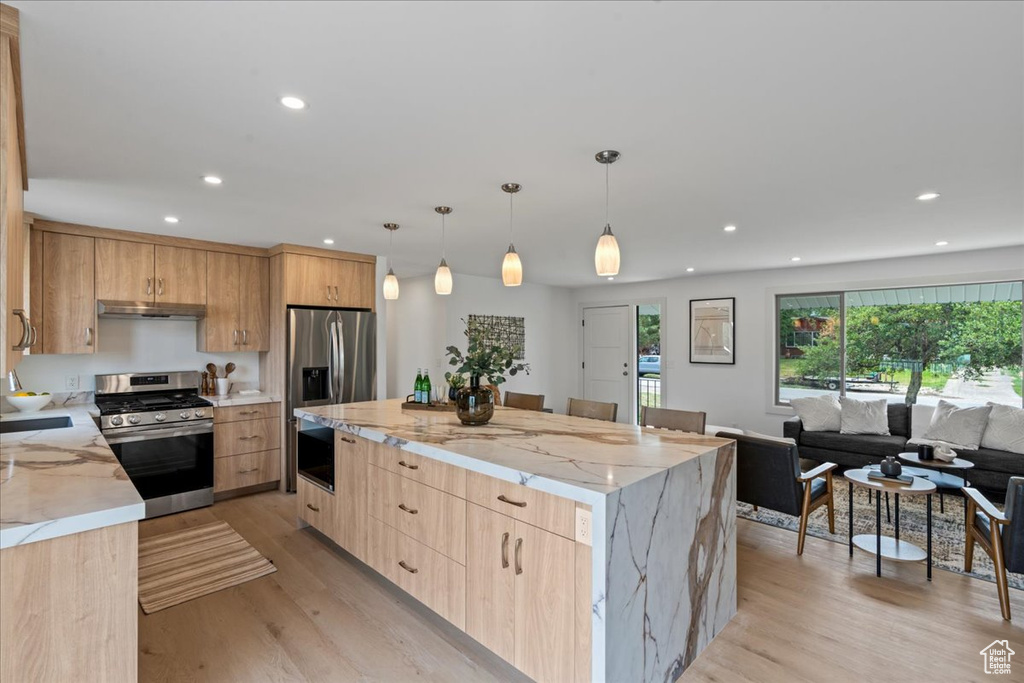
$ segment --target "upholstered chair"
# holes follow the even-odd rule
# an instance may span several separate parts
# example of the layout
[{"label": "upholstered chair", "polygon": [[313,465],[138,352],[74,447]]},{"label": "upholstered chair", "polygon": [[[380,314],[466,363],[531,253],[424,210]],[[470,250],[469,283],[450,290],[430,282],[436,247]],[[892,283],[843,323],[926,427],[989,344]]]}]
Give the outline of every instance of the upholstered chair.
[{"label": "upholstered chair", "polygon": [[965,537],[964,572],[971,572],[975,545],[979,545],[991,558],[995,568],[995,576],[1002,615],[1005,620],[1011,619],[1007,577],[1007,572],[1024,573],[1024,477],[1014,476],[1009,479],[1005,501],[1004,511],[1000,512],[990,501],[975,488],[962,488],[967,502],[967,518],[970,525]]}]

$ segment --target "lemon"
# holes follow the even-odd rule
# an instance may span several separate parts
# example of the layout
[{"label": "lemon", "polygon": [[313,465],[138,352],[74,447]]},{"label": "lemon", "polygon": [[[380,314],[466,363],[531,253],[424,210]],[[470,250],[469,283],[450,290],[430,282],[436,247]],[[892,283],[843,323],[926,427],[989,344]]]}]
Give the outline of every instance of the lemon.
[{"label": "lemon", "polygon": [[19,397],[26,397],[32,395],[31,392],[21,391],[15,393],[14,396]]}]

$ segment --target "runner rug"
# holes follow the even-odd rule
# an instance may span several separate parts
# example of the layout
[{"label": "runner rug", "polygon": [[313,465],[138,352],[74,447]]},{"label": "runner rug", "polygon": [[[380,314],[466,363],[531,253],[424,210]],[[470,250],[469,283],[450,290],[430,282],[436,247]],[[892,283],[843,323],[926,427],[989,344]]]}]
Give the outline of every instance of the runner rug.
[{"label": "runner rug", "polygon": [[219,521],[200,526],[146,538],[139,540],[139,602],[144,612],[148,614],[276,572],[276,567],[246,541],[225,522]]}]

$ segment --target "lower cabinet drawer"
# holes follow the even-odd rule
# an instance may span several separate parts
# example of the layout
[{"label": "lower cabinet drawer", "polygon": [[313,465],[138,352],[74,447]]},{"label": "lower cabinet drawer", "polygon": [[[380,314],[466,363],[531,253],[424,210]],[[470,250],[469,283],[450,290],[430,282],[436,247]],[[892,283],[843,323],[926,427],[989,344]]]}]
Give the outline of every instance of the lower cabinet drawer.
[{"label": "lower cabinet drawer", "polygon": [[469,471],[467,475],[467,501],[478,504],[532,525],[570,539],[575,539],[575,509],[576,505],[574,501],[518,484],[508,482],[475,472]]},{"label": "lower cabinet drawer", "polygon": [[250,453],[280,448],[280,418],[271,418],[214,424],[214,445],[215,457],[224,457],[246,453]]},{"label": "lower cabinet drawer", "polygon": [[466,501],[442,491],[410,480],[389,471],[371,465],[369,480],[369,514],[393,528],[456,561],[464,565],[466,552]]},{"label": "lower cabinet drawer", "polygon": [[465,629],[466,570],[462,565],[416,541],[372,517],[369,521],[368,548],[368,563],[377,571],[408,593],[461,629]]},{"label": "lower cabinet drawer", "polygon": [[334,518],[334,495],[299,476],[296,483],[297,495],[297,513],[298,517],[328,537],[333,538],[335,533]]},{"label": "lower cabinet drawer", "polygon": [[275,449],[261,452],[244,454],[214,459],[214,489],[216,493],[280,480],[280,449]]},{"label": "lower cabinet drawer", "polygon": [[370,463],[406,478],[446,492],[460,498],[466,498],[466,470],[446,463],[402,450],[398,447],[372,442],[369,457]]}]

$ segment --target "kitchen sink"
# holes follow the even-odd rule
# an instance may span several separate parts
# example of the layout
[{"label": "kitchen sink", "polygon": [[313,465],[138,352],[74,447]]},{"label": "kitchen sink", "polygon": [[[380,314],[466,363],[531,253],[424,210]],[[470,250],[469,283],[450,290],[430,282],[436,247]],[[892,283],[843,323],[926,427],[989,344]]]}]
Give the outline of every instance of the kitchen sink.
[{"label": "kitchen sink", "polygon": [[51,417],[31,419],[11,420],[0,421],[0,434],[68,428],[72,426],[72,422],[70,416],[60,416],[56,417]]}]

